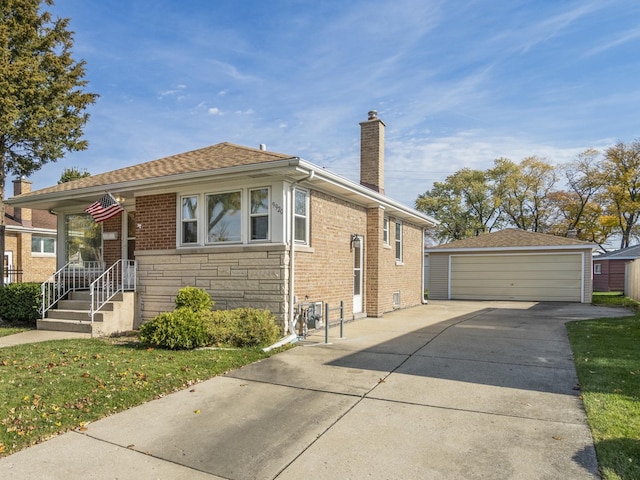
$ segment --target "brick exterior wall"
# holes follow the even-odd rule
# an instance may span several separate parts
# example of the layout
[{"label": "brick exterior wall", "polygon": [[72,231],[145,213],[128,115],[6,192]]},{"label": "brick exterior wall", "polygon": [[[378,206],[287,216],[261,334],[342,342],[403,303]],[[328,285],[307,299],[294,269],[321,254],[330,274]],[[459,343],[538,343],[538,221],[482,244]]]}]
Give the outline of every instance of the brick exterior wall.
[{"label": "brick exterior wall", "polygon": [[140,197],[136,197],[136,223],[141,227],[136,230],[136,249],[141,251],[170,249],[176,247],[176,229],[177,221],[176,206],[177,197],[175,193],[164,194]]},{"label": "brick exterior wall", "polygon": [[[423,235],[422,228],[405,221],[402,222],[402,262],[395,262],[395,217],[390,217],[389,233],[390,241],[390,246],[382,248],[381,293],[380,308],[384,313],[397,308],[405,308],[422,304],[423,298],[422,284],[423,268]],[[396,308],[393,304],[393,295],[397,291],[400,295],[400,303]]]},{"label": "brick exterior wall", "polygon": [[[359,234],[366,237],[367,227],[367,214],[366,209],[313,190],[310,195],[310,215],[311,219],[310,248],[296,246],[295,267],[295,294],[301,302],[306,300],[329,302],[331,308],[338,306],[340,301],[344,301],[345,315],[351,318],[353,314],[353,277],[354,255],[350,248],[351,234]],[[367,289],[367,274],[365,270],[363,292]],[[365,258],[367,253],[365,240]]]},{"label": "brick exterior wall", "polygon": [[32,256],[31,247],[32,234],[28,232],[16,232],[6,231],[5,238],[5,252],[12,252],[12,260],[14,268],[22,271],[22,275],[18,277],[17,281],[26,282],[43,282],[49,278],[56,270],[56,260],[55,256]]},{"label": "brick exterior wall", "polygon": [[122,258],[122,244],[123,240],[122,229],[122,218],[123,212],[113,217],[102,222],[102,232],[117,232],[117,239],[113,240],[107,240],[103,239],[103,257],[105,264],[105,268],[108,268],[118,260]]},{"label": "brick exterior wall", "polygon": [[360,123],[361,129],[361,154],[360,183],[378,192],[384,193],[384,131],[385,125],[381,120],[376,117]]},{"label": "brick exterior wall", "polygon": [[[394,248],[382,244],[384,210],[377,208],[366,209],[316,191],[311,191],[311,248],[298,248],[295,261],[295,294],[301,302],[308,296],[310,301],[326,301],[333,307],[344,301],[346,318],[353,318],[353,253],[350,249],[351,234],[361,234],[364,238],[364,310],[368,316],[380,316],[396,308],[404,308],[422,304],[422,264],[423,258],[422,229],[409,223],[403,223],[403,263],[396,265]],[[400,291],[400,305],[394,308],[392,295]],[[392,222],[389,235],[394,238],[395,230]]]},{"label": "brick exterior wall", "polygon": [[[176,249],[176,195],[168,194],[136,198],[136,223],[141,226],[136,232],[136,259],[138,263],[138,306],[137,325],[163,312],[173,310],[177,291],[184,286],[194,286],[205,289],[215,301],[215,308],[226,309],[247,306],[270,309],[283,323],[288,318],[289,284],[289,246],[284,244],[223,246]],[[345,319],[353,318],[353,276],[354,256],[350,243],[352,233],[364,237],[363,305],[365,314],[379,316],[398,307],[393,305],[393,292],[400,292],[401,308],[417,305],[422,302],[421,282],[422,276],[422,229],[403,222],[403,264],[396,264],[394,248],[382,245],[383,209],[362,207],[312,189],[310,193],[310,246],[296,246],[295,261],[295,295],[299,301],[324,301],[336,308],[342,300],[345,306]],[[389,235],[394,238],[393,222]]]}]

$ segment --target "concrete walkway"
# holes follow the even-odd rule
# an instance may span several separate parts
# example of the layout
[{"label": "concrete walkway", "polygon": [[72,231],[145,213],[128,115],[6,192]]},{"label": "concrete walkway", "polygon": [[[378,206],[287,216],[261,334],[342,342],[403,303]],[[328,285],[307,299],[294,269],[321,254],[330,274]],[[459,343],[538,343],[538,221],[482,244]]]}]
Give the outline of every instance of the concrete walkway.
[{"label": "concrete walkway", "polygon": [[433,302],[428,305],[389,314],[380,319],[365,319],[345,325],[345,339],[336,339],[337,329],[331,329],[331,345],[324,345],[323,331],[291,350],[89,425],[86,431],[68,433],[0,460],[0,478],[23,479],[333,479],[599,479],[593,443],[585,418],[564,325],[568,320],[629,315],[624,310],[573,304],[547,304],[496,302]]},{"label": "concrete walkway", "polygon": [[37,343],[52,340],[56,340],[80,338],[91,338],[91,335],[87,333],[67,332],[57,331],[32,330],[27,331],[11,335],[0,337],[0,348],[5,347],[31,343]]}]

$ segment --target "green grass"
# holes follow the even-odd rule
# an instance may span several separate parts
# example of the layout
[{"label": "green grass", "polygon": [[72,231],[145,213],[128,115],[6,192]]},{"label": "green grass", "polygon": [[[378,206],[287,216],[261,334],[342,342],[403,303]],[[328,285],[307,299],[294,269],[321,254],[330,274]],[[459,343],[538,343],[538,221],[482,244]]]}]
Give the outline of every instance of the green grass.
[{"label": "green grass", "polygon": [[621,292],[594,292],[592,296],[592,302],[594,305],[615,306],[630,308],[635,311],[640,311],[640,303],[626,296]]},{"label": "green grass", "polygon": [[33,329],[31,327],[9,326],[5,324],[2,325],[0,325],[0,337],[11,335],[17,333],[19,333]]},{"label": "green grass", "polygon": [[572,347],[588,421],[592,432],[602,476],[606,480],[622,479],[627,480],[640,479],[640,314],[632,317],[590,320],[568,323],[567,328]]},{"label": "green grass", "polygon": [[9,347],[0,349],[0,456],[4,456],[70,429],[83,428],[87,423],[195,384],[201,381],[272,355],[275,351],[265,353],[258,349],[170,351],[143,347],[135,338],[107,338],[54,341]]}]

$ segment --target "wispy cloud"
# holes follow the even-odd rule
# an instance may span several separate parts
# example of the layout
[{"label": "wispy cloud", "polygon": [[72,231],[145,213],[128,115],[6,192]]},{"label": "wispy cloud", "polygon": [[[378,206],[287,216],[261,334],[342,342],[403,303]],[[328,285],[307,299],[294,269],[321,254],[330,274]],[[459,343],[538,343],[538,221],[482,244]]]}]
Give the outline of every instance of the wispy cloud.
[{"label": "wispy cloud", "polygon": [[640,39],[640,27],[633,29],[625,32],[613,39],[598,46],[586,51],[584,55],[588,57],[602,53],[611,49],[635,40]]}]

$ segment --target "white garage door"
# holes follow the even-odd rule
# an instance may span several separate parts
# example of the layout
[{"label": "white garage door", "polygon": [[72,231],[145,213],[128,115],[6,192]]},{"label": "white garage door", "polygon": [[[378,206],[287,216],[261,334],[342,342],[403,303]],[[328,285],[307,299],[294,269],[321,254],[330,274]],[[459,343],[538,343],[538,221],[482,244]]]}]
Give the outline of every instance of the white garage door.
[{"label": "white garage door", "polygon": [[558,301],[582,302],[582,253],[564,253],[560,254],[469,255],[451,255],[449,295],[451,299],[486,300]]}]

